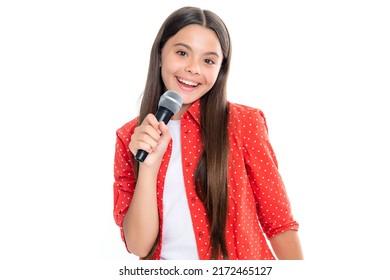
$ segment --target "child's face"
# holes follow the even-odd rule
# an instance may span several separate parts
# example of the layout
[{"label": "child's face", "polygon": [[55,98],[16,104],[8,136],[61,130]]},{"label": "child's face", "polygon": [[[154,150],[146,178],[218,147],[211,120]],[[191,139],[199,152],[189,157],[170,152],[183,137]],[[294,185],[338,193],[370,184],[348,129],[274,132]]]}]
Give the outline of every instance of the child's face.
[{"label": "child's face", "polygon": [[223,59],[222,50],[217,36],[213,30],[195,24],[186,26],[182,29],[166,42],[162,50],[161,59],[161,73],[164,84],[167,90],[172,90],[178,92],[183,98],[183,111],[187,109],[192,103],[209,91],[216,81]]}]

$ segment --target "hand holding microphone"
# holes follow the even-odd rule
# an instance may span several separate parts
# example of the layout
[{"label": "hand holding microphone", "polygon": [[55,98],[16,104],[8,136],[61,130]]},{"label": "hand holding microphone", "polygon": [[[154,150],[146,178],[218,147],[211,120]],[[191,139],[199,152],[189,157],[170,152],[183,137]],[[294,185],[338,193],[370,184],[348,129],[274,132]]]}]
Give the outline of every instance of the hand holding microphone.
[{"label": "hand holding microphone", "polygon": [[[180,109],[182,105],[182,99],[180,95],[173,91],[166,91],[160,98],[157,112],[155,113],[155,117],[158,123],[162,121],[167,124],[173,115],[177,113]],[[138,149],[137,154],[136,152],[135,158],[137,161],[142,162],[145,160],[149,153],[142,149]],[[158,136],[160,135],[156,135],[157,131],[155,133],[150,131],[150,139],[149,141],[153,143]],[[146,118],[143,122],[151,122],[153,121]]]}]

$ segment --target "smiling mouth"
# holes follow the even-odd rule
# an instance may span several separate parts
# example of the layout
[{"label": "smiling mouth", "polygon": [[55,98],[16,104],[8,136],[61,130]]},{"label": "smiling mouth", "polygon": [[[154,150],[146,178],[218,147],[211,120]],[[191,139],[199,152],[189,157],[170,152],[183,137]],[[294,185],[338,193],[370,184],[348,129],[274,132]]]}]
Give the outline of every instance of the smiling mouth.
[{"label": "smiling mouth", "polygon": [[200,84],[198,83],[197,83],[186,80],[179,78],[176,79],[182,84],[193,87],[196,87]]}]

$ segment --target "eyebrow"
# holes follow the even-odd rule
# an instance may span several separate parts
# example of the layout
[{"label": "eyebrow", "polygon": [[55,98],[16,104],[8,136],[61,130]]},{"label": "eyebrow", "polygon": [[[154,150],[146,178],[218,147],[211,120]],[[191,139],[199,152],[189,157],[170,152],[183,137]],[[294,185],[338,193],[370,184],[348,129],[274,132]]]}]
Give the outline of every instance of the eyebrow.
[{"label": "eyebrow", "polygon": [[[177,43],[173,46],[182,46],[188,49],[192,52],[193,52],[193,49],[187,44],[180,42],[178,43]],[[203,55],[213,55],[219,57],[218,53],[216,52],[207,52]]]}]

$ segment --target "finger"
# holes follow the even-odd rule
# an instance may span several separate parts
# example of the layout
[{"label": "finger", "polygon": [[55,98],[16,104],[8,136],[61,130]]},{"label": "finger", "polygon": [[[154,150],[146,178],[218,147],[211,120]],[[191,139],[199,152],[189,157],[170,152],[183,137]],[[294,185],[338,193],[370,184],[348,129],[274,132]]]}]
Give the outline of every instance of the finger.
[{"label": "finger", "polygon": [[158,145],[157,144],[160,138],[159,134],[156,140],[148,135],[150,134],[142,133],[144,134],[140,134],[136,139],[139,143],[144,143],[150,146],[152,147],[150,148],[153,148]]},{"label": "finger", "polygon": [[131,140],[131,144],[134,148],[135,149],[139,149],[141,144],[144,148],[146,145],[153,149],[157,144],[160,138],[160,136],[158,136],[156,140],[151,137],[146,133],[140,133],[136,134],[133,134]]},{"label": "finger", "polygon": [[142,149],[146,151],[150,151],[157,145],[157,141],[152,138],[146,134],[142,132],[143,133],[139,133],[139,128],[137,133],[136,131],[131,137],[131,140],[129,144],[129,147],[130,151],[134,154],[140,149]]},{"label": "finger", "polygon": [[152,144],[148,143],[148,142],[136,140],[132,140],[129,144],[129,148],[131,152],[135,155],[138,151],[139,150],[143,150],[149,153],[151,153],[156,146],[157,148],[157,142],[154,141]]},{"label": "finger", "polygon": [[158,144],[162,143],[163,142],[167,144],[168,144],[171,138],[171,135],[168,127],[165,123],[161,122],[159,124],[159,128],[161,131],[161,136],[158,142]]},{"label": "finger", "polygon": [[157,126],[157,129],[155,128],[151,125],[146,122],[145,123],[140,125],[141,126],[136,127],[132,136],[132,139],[139,140],[146,140],[143,138],[145,134],[146,135],[152,138],[153,140],[157,141],[159,140],[161,131],[160,131]]},{"label": "finger", "polygon": [[163,134],[169,133],[169,129],[167,125],[163,122],[160,122],[158,125],[158,127],[161,132],[160,134],[162,135]]},{"label": "finger", "polygon": [[133,154],[135,155],[138,151],[139,150],[143,150],[149,153],[151,153],[153,150],[153,148],[148,144],[144,142],[139,142],[136,149],[134,150]]},{"label": "finger", "polygon": [[[144,126],[144,124],[148,124],[152,126],[155,130],[159,130],[158,127],[159,127],[159,123],[156,118],[153,114],[148,114],[145,118],[142,123]],[[160,135],[160,132],[159,133]]]},{"label": "finger", "polygon": [[156,129],[150,125],[148,125],[144,127],[143,133],[146,134],[154,140],[157,141],[160,139],[161,130],[158,128]]}]

